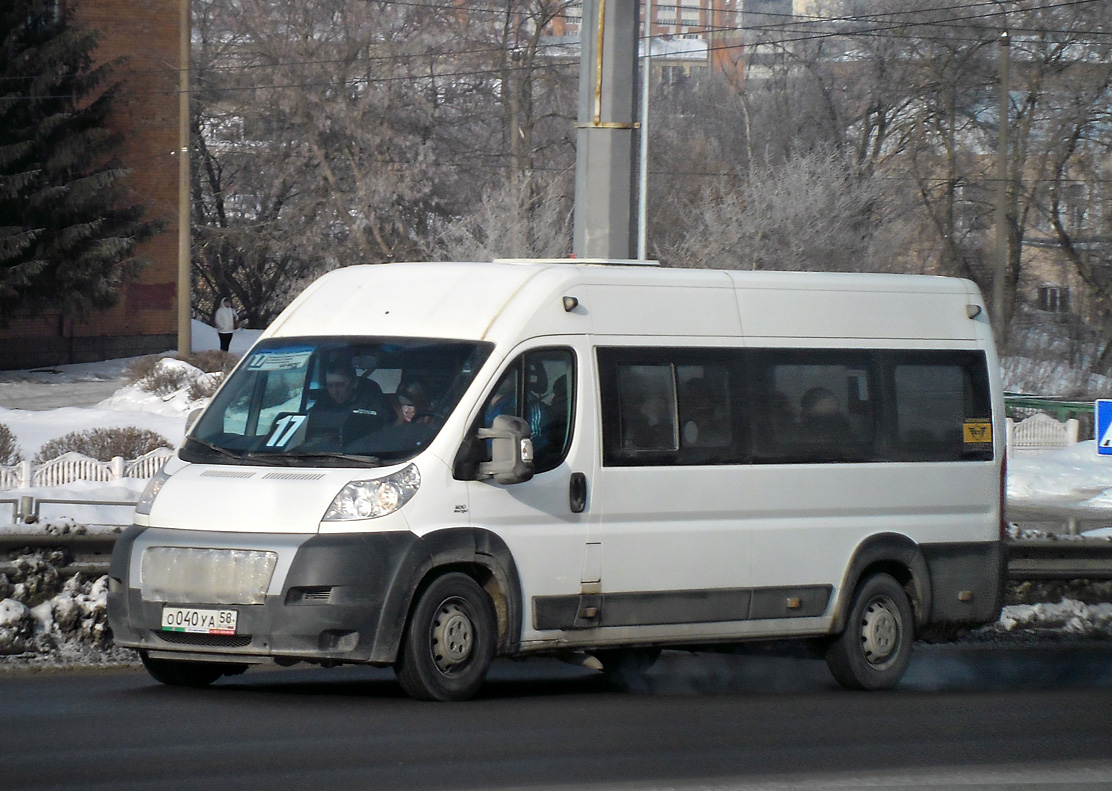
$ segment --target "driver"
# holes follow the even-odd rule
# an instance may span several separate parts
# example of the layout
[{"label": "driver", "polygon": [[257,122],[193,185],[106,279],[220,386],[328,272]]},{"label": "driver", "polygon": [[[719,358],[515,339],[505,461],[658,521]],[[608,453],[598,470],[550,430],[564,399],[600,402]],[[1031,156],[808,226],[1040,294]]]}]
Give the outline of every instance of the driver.
[{"label": "driver", "polygon": [[382,391],[374,381],[357,377],[352,365],[343,361],[334,361],[327,366],[325,373],[325,391],[309,411],[307,433],[310,437],[323,439],[330,438],[341,445],[354,438],[368,434],[383,427],[387,420],[387,409]]}]

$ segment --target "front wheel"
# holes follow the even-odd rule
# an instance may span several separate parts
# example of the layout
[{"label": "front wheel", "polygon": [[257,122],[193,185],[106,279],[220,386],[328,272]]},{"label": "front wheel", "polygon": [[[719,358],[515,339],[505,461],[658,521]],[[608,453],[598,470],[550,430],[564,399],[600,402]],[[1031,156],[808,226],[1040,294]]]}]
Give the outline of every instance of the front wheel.
[{"label": "front wheel", "polygon": [[434,580],[421,596],[411,614],[395,668],[399,681],[406,692],[416,699],[444,701],[464,700],[472,696],[482,684],[494,655],[496,640],[496,623],[494,609],[489,597],[472,578],[462,573],[448,573]]},{"label": "front wheel", "polygon": [[905,591],[893,577],[883,573],[877,573],[865,579],[858,587],[851,606],[844,631],[829,645],[825,658],[832,675],[843,686],[849,689],[866,690],[890,689],[902,678],[910,660],[914,631],[913,612]]},{"label": "front wheel", "polygon": [[212,683],[224,675],[234,675],[246,671],[246,665],[241,665],[158,659],[150,658],[146,651],[140,651],[140,658],[147,672],[157,681],[165,685],[189,687],[203,687]]}]

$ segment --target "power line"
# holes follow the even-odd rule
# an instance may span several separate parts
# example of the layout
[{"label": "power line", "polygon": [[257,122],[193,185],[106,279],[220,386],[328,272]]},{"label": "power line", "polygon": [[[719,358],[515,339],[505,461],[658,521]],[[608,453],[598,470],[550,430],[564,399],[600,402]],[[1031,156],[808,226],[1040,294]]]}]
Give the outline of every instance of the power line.
[{"label": "power line", "polygon": [[[881,38],[913,38],[928,40],[982,41],[981,37],[957,37],[892,35],[891,31],[912,27],[926,27],[967,29],[972,21],[995,19],[1001,15],[999,4],[991,0],[981,2],[851,16],[830,17],[783,15],[761,12],[760,17],[783,17],[784,21],[755,25],[735,25],[729,26],[695,25],[708,35],[735,33],[786,32],[793,28],[806,28],[795,35],[772,40],[722,44],[707,47],[709,51],[744,48],[748,46],[774,46],[836,38],[872,37]],[[445,52],[393,53],[352,58],[323,58],[209,67],[198,72],[243,72],[259,69],[276,69],[345,63],[353,65],[466,56],[500,55],[506,52],[505,43],[495,46]],[[1012,14],[1028,14],[1106,2],[1106,0],[1062,0],[1044,5],[1013,9]],[[908,17],[975,8],[987,9],[986,13],[976,13],[945,20],[906,21]],[[499,75],[504,71],[527,70],[529,65],[464,72],[446,72],[438,76]],[[383,5],[406,6],[459,13],[460,7],[393,0]],[[865,23],[885,23],[871,28],[812,30],[813,26],[834,23]],[[239,86],[222,90],[243,90],[253,88],[273,88],[318,87],[320,82],[269,85]],[[1079,31],[1013,27],[1012,33],[1074,34]],[[538,51],[565,49],[576,42],[569,40],[538,45]],[[473,5],[466,8],[467,12],[505,13],[505,8]],[[0,80],[26,80],[49,75],[24,75]],[[1112,36],[1112,31],[1086,31],[1089,36]],[[147,91],[152,95],[178,93],[176,89]],[[1094,38],[1078,38],[1075,43],[1103,43]],[[686,6],[706,13],[711,6]],[[155,70],[130,70],[128,74],[150,73]],[[367,84],[373,81],[369,78],[352,78]],[[48,96],[34,98],[68,98],[64,95]],[[157,73],[174,73],[177,69],[165,69]],[[384,81],[395,81],[393,76]]]}]

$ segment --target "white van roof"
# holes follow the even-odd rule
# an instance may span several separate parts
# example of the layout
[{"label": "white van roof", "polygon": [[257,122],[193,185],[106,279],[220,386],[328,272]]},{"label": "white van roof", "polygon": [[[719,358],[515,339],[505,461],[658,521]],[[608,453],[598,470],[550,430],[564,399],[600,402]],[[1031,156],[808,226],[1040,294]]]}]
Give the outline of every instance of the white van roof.
[{"label": "white van roof", "polygon": [[986,325],[983,299],[973,282],[949,278],[911,275],[742,271],[667,268],[619,263],[547,260],[443,263],[400,263],[350,266],[328,273],[309,286],[270,326],[263,337],[326,336],[420,337],[508,342],[543,335],[578,334],[723,337],[780,338],[976,339],[978,322]]}]

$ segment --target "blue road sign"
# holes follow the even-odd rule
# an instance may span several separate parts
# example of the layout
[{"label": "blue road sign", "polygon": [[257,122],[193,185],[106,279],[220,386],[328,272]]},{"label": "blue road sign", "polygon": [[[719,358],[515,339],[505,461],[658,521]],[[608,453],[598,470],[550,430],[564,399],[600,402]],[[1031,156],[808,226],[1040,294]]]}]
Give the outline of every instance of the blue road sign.
[{"label": "blue road sign", "polygon": [[1097,454],[1112,456],[1112,400],[1102,399],[1095,401],[1095,435],[1097,439]]}]

